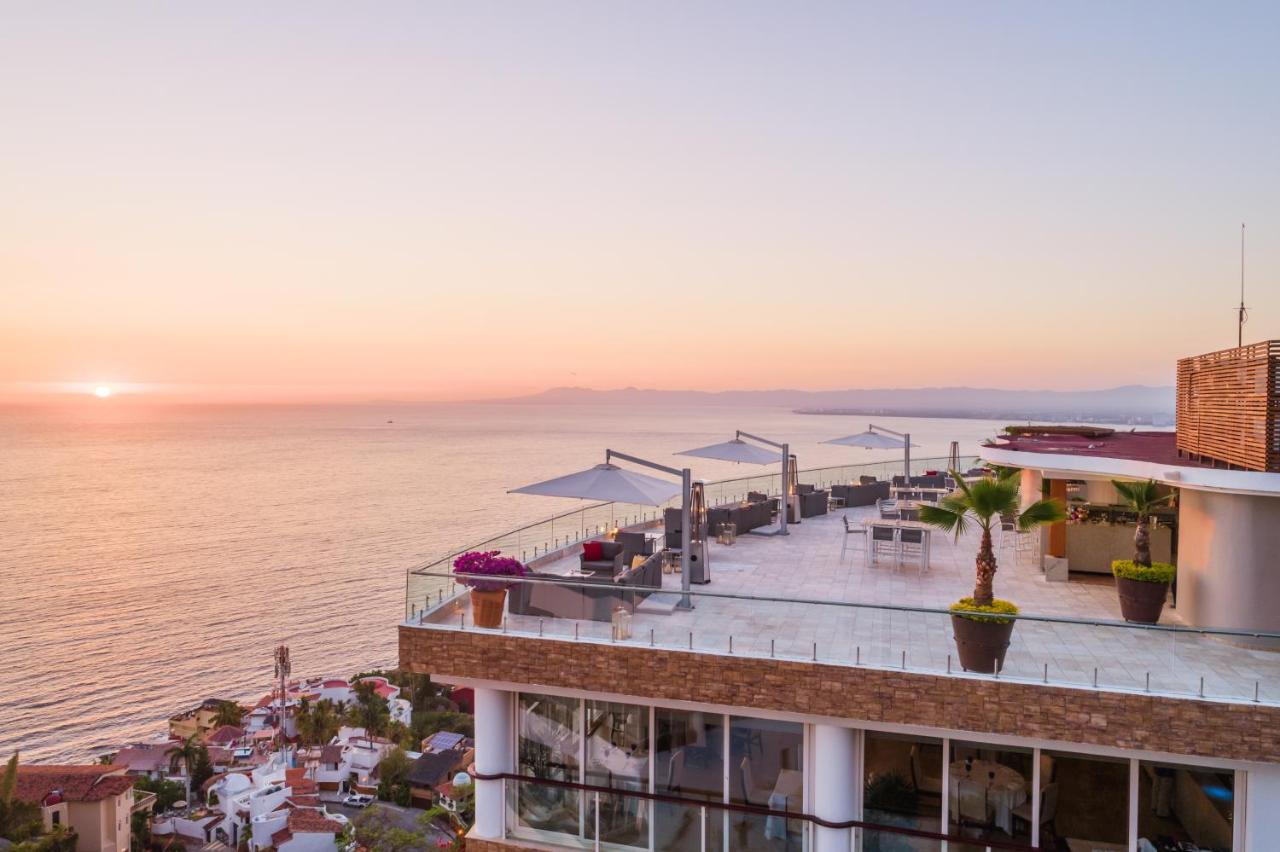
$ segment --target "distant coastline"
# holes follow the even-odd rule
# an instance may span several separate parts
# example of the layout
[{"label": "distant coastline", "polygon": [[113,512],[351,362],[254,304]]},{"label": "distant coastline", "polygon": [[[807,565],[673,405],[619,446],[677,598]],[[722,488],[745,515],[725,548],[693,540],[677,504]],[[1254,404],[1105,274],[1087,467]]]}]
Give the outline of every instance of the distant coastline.
[{"label": "distant coastline", "polygon": [[1006,420],[1013,424],[1033,422],[1095,423],[1120,426],[1150,426],[1156,428],[1174,426],[1173,417],[1159,414],[1136,415],[1128,417],[1095,413],[1013,410],[969,410],[942,408],[932,409],[860,408],[802,408],[793,410],[794,414],[806,415],[887,417],[978,420]]}]

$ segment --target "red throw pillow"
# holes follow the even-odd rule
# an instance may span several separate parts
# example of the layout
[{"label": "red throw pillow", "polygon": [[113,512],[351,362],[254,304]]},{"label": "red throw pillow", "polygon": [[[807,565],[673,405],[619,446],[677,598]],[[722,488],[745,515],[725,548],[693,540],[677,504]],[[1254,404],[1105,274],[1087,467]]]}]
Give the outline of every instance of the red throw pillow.
[{"label": "red throw pillow", "polygon": [[588,541],[583,544],[583,557],[588,561],[599,561],[603,559],[602,542],[598,541]]}]

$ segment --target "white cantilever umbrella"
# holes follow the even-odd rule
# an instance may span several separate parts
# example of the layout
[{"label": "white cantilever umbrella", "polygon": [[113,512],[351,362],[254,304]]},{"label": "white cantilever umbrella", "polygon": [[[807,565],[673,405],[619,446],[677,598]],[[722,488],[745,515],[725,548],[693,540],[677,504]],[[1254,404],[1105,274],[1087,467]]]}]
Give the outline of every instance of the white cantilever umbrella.
[{"label": "white cantilever umbrella", "polygon": [[[682,572],[682,592],[690,591],[690,495],[692,479],[690,468],[676,469],[607,449],[605,463],[572,474],[514,489],[507,493],[515,493],[597,500],[658,506],[677,496],[681,496],[682,533],[681,564]],[[614,458],[680,477],[679,483],[623,469],[611,463]],[[691,596],[683,594],[679,606],[684,609],[692,609]]]},{"label": "white cantilever umbrella", "polygon": [[[896,449],[905,448],[908,444],[902,439],[868,430],[864,432],[839,438],[828,440],[822,443],[870,449]],[[910,446],[919,446],[914,443]]]},{"label": "white cantilever umbrella", "polygon": [[747,443],[739,438],[736,438],[725,442],[679,452],[678,455],[690,456],[742,463],[761,464],[771,464],[780,462],[778,453]]},{"label": "white cantilever umbrella", "polygon": [[[781,478],[782,484],[782,509],[779,513],[779,527],[775,534],[787,536],[787,508],[790,491],[787,478],[787,461],[790,456],[788,444],[778,442],[742,431],[737,429],[734,439],[720,443],[684,451],[676,454],[743,463],[768,464],[779,462],[783,465]],[[764,449],[754,444],[747,443],[743,438],[747,438],[777,448],[781,453]]]},{"label": "white cantilever umbrella", "polygon": [[829,440],[822,443],[871,449],[904,449],[904,475],[910,478],[910,448],[919,445],[911,443],[909,434],[900,433],[871,424],[865,432]]},{"label": "white cantilever umbrella", "polygon": [[681,483],[628,470],[610,463],[601,463],[585,470],[511,490],[509,493],[514,493],[608,501],[631,504],[659,506],[681,494]]}]

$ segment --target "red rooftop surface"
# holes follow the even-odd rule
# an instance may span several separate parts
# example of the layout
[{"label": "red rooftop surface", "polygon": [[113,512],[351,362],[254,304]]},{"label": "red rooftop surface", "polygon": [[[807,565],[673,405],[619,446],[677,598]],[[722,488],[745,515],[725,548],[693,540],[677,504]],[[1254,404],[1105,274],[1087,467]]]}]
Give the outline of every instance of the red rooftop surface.
[{"label": "red rooftop surface", "polygon": [[[1092,430],[1092,435],[1034,431],[1034,427],[1027,427],[1022,434],[1001,436],[991,446],[997,449],[1035,453],[1119,459],[1176,466],[1206,468],[1211,466],[1177,454],[1176,433],[1172,431],[1116,431],[1109,434],[1099,434],[1107,430]],[[1048,427],[1056,430],[1063,427]]]},{"label": "red rooftop surface", "polygon": [[56,790],[62,799],[74,802],[95,802],[124,793],[133,787],[138,778],[121,774],[127,767],[119,765],[18,765],[14,796],[21,801],[39,803]]}]

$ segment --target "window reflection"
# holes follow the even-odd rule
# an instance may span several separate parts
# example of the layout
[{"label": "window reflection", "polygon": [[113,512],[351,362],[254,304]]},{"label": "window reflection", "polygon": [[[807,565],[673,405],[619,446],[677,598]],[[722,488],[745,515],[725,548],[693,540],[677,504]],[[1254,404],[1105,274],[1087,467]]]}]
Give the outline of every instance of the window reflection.
[{"label": "window reflection", "polygon": [[1129,762],[1125,760],[1082,756],[1058,752],[1041,751],[1041,847],[1055,848],[1049,844],[1067,845],[1074,840],[1079,848],[1109,848],[1104,844],[1114,844],[1116,848],[1127,849],[1129,785]]},{"label": "window reflection", "polygon": [[[624,791],[643,792],[649,789],[649,709],[645,707],[614,702],[587,701],[586,706],[586,783]],[[647,847],[649,802],[624,795],[613,796],[602,793],[599,799],[600,838],[603,842],[629,846]],[[595,813],[586,822],[586,838],[595,839]]]},{"label": "window reflection", "polygon": [[[804,808],[803,791],[803,726],[799,723],[738,717],[733,717],[730,726],[730,754],[729,769],[730,801],[736,804],[747,804],[772,810],[802,812]],[[802,833],[802,822],[782,816],[730,813],[733,850],[779,850],[798,847]]]},{"label": "window reflection", "polygon": [[[654,733],[655,792],[716,803],[723,803],[724,735],[723,717],[717,714],[656,708],[655,712]],[[701,813],[699,808],[656,802],[654,816],[654,849],[690,852],[701,849]],[[708,811],[707,829],[708,849],[723,848],[724,811],[717,809]]]},{"label": "window reflection", "polygon": [[[867,731],[864,738],[864,779],[863,820],[877,824],[938,832],[941,824],[942,768],[942,745],[941,740]],[[934,852],[941,848],[939,841],[867,830],[862,833],[862,849],[866,852],[895,852],[900,849],[915,852]]]},{"label": "window reflection", "polygon": [[948,765],[949,834],[981,840],[1030,842],[1032,830],[1033,778],[1033,752],[1028,749],[1019,749],[953,740]]},{"label": "window reflection", "polygon": [[[579,782],[580,702],[576,699],[540,695],[520,694],[518,711],[518,774],[556,781]],[[516,827],[579,836],[581,828],[580,797],[577,790],[540,784],[522,783],[516,785]]]},{"label": "window reflection", "polygon": [[1212,850],[1216,852],[1230,852],[1233,847],[1234,793],[1234,773],[1228,770],[1215,770],[1143,761],[1139,763],[1138,786],[1138,834],[1160,852],[1167,850]]}]

